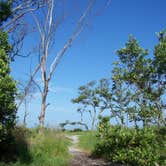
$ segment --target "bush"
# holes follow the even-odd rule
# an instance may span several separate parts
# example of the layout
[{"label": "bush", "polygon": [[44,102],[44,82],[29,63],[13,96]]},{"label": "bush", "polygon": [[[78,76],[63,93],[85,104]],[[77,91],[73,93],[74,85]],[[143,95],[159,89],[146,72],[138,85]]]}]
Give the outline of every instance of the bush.
[{"label": "bush", "polygon": [[166,165],[166,127],[161,127],[159,128],[154,128],[157,136],[157,140],[159,144],[160,148],[160,154],[159,163],[162,165]]},{"label": "bush", "polygon": [[101,118],[100,121],[98,129],[98,141],[95,148],[94,153],[95,155],[104,157],[105,158],[111,161],[124,164],[136,166],[136,165],[143,166],[150,166],[155,165],[155,163],[165,164],[163,160],[161,160],[160,149],[160,145],[162,141],[163,140],[158,140],[158,136],[155,129],[151,127],[149,127],[141,129],[136,129],[119,126],[113,126],[109,125],[109,118]]}]

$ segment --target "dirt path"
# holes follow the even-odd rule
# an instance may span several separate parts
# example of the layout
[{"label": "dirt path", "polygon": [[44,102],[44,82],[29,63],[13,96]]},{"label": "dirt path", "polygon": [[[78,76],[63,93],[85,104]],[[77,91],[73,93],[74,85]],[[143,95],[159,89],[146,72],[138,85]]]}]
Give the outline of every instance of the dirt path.
[{"label": "dirt path", "polygon": [[66,137],[72,140],[72,144],[69,148],[69,151],[73,157],[73,158],[70,163],[69,166],[114,166],[112,165],[111,164],[100,159],[95,159],[90,156],[81,150],[82,149],[77,148],[77,145],[79,141],[78,135],[73,135],[71,136],[67,135]]}]

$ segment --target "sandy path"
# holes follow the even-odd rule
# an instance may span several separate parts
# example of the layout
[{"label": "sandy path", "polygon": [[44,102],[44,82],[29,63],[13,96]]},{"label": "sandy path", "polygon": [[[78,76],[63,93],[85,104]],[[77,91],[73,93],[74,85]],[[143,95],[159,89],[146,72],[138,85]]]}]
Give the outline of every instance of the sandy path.
[{"label": "sandy path", "polygon": [[100,159],[97,159],[93,158],[81,150],[82,149],[77,148],[77,145],[79,141],[79,139],[78,135],[66,135],[66,137],[72,140],[72,144],[69,148],[69,151],[73,157],[73,158],[70,163],[69,166],[113,166],[115,165],[111,165],[111,164]]}]

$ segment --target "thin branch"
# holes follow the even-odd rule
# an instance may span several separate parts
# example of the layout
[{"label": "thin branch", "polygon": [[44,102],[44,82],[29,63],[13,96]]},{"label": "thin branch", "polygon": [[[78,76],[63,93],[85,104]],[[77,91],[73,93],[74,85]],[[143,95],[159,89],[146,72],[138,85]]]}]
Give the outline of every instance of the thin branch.
[{"label": "thin branch", "polygon": [[20,101],[17,106],[17,112],[18,110],[19,109],[21,105],[29,90],[31,86],[32,81],[32,77],[33,79],[35,75],[36,75],[40,68],[41,64],[42,63],[38,64],[38,65],[32,74],[30,79],[27,84],[27,85],[24,89],[24,94],[21,98]]},{"label": "thin branch", "polygon": [[[60,61],[64,54],[71,45],[78,35],[84,30],[87,25],[89,21],[86,20],[87,15],[88,15],[96,1],[97,0],[90,0],[86,9],[80,17],[76,24],[75,28],[73,32],[69,38],[66,42],[62,49],[57,53],[50,67],[49,73],[47,79],[45,78],[44,80],[48,82],[50,81],[55,70]],[[32,79],[37,73],[42,66],[42,69],[45,65],[43,67],[43,61],[46,65],[46,61],[45,56],[48,56],[44,54],[46,53],[45,52],[42,52],[43,55],[39,64],[34,71],[33,75],[32,73],[32,77],[29,81],[24,91],[26,92],[29,88],[31,84],[32,80]],[[55,27],[53,25],[52,18],[51,18],[50,17],[49,26],[51,28],[56,28],[58,27],[59,23],[57,23]],[[45,36],[42,41],[43,41],[42,44],[41,49],[42,47],[42,51],[46,51],[47,54],[48,53],[47,49],[46,49],[44,44],[45,38]],[[53,32],[50,28],[49,33],[47,33],[48,37],[47,39],[51,40],[51,37]],[[22,101],[18,104],[18,108],[19,108],[22,102]],[[39,28],[38,26],[38,29],[41,33],[41,27]],[[53,7],[52,9],[52,16],[53,17]],[[48,46],[50,44],[48,40]],[[54,0],[50,1],[53,3]],[[24,95],[23,99],[25,97]],[[45,31],[44,33],[46,33]],[[46,30],[46,27],[45,28]]]},{"label": "thin branch", "polygon": [[71,45],[74,40],[77,36],[83,29],[82,30],[82,27],[80,31],[79,29],[81,25],[83,20],[84,20],[91,9],[95,2],[95,0],[92,0],[92,2],[91,0],[89,4],[88,2],[88,5],[85,11],[81,16],[78,21],[76,25],[76,27],[70,38],[68,40],[64,46],[57,54],[57,55],[53,61],[50,68],[50,72],[47,80],[50,81],[51,78],[55,70],[61,59],[66,51]]},{"label": "thin branch", "polygon": [[42,90],[39,84],[35,81],[33,77],[31,76],[32,81],[36,87],[37,87],[41,94],[42,94]]},{"label": "thin branch", "polygon": [[32,11],[31,14],[34,20],[40,35],[41,39],[43,38],[43,34],[41,28],[41,26],[38,20],[34,14],[33,13]]}]

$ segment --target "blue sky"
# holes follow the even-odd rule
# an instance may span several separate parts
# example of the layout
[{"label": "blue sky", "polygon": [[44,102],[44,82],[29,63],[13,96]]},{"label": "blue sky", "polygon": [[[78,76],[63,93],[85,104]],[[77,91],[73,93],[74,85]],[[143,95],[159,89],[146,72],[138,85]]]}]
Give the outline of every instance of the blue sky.
[{"label": "blue sky", "polygon": [[[46,113],[46,119],[45,124],[52,126],[56,126],[57,124],[66,120],[75,121],[79,121],[79,116],[76,112],[76,106],[71,103],[71,99],[76,96],[78,87],[92,80],[97,80],[101,78],[110,76],[113,65],[111,64],[117,60],[115,52],[119,48],[123,47],[128,38],[129,34],[133,34],[140,42],[141,46],[151,49],[151,54],[153,46],[157,43],[155,33],[165,28],[166,30],[166,0],[112,0],[109,8],[99,16],[94,18],[92,22],[73,44],[71,48],[66,53],[56,70],[50,86],[51,91],[48,97],[48,102],[51,103]],[[26,75],[30,70],[29,63],[35,59],[33,56],[26,59],[18,58],[11,64],[12,70],[12,74],[15,79],[24,80],[28,77]],[[40,110],[40,97],[38,93],[36,93],[30,103],[28,108],[29,112],[27,119],[28,126],[33,126],[38,124],[38,118]],[[58,50],[63,44],[67,37],[70,33],[72,28],[72,21],[69,20],[61,26],[57,33],[57,43],[53,49],[53,51]],[[33,36],[27,38],[27,40],[22,53],[26,53],[30,46],[35,40]],[[18,114],[20,124],[22,120],[23,108],[21,108]],[[84,4],[83,0],[79,0],[80,8],[83,8]],[[98,0],[99,4],[103,1],[102,0]]]}]

